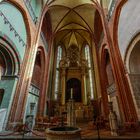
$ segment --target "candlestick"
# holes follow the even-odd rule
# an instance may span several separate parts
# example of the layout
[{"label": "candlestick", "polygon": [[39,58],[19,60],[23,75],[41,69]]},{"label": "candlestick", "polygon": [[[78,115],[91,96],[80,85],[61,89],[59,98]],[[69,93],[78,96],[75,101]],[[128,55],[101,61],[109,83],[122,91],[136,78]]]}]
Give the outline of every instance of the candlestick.
[{"label": "candlestick", "polygon": [[71,87],[71,99],[73,99],[73,89]]}]

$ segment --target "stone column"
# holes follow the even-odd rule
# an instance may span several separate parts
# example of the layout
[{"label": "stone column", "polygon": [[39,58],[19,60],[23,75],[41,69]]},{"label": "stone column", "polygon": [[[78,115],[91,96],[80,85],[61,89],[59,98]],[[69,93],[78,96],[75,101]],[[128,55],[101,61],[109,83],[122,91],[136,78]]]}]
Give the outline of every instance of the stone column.
[{"label": "stone column", "polygon": [[66,68],[62,68],[61,71],[61,104],[64,105],[65,105],[65,97],[66,83]]},{"label": "stone column", "polygon": [[85,66],[84,68],[83,66],[81,75],[82,77],[82,86],[81,84],[82,90],[82,101],[84,105],[87,105],[87,96],[86,83],[86,75]]}]

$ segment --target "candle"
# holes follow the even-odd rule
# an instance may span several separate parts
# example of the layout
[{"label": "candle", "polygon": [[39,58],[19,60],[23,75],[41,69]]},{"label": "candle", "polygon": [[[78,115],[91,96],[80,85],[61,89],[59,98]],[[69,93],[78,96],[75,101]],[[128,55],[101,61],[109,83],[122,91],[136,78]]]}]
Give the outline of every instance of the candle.
[{"label": "candle", "polygon": [[71,87],[71,99],[73,99],[73,89]]},{"label": "candle", "polygon": [[110,95],[108,95],[108,102],[112,101],[110,99]]}]

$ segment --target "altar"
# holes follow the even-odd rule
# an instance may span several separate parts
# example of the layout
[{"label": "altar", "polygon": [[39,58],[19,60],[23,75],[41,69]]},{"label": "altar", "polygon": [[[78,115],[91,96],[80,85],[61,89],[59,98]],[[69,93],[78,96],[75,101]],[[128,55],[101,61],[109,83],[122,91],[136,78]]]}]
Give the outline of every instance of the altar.
[{"label": "altar", "polygon": [[94,119],[93,118],[93,107],[88,105],[84,105],[80,103],[76,103],[76,107],[75,112],[76,121],[90,120]]}]

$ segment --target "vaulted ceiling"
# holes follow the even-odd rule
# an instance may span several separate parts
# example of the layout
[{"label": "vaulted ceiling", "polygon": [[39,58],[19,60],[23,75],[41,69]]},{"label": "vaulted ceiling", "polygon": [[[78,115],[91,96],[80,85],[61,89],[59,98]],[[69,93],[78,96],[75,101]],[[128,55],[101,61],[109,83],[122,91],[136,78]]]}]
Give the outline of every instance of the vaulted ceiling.
[{"label": "vaulted ceiling", "polygon": [[[97,14],[97,12],[93,5],[94,4],[92,0],[47,0],[46,3],[48,5],[49,9],[48,13],[49,13],[51,21],[53,35],[55,36],[55,44],[57,45],[61,42],[64,46],[68,47],[71,45],[75,45],[79,47],[80,49],[84,42],[89,44],[90,46],[91,42],[91,37],[94,33],[95,27],[95,14]],[[99,3],[100,5],[100,0],[97,0]]]}]

